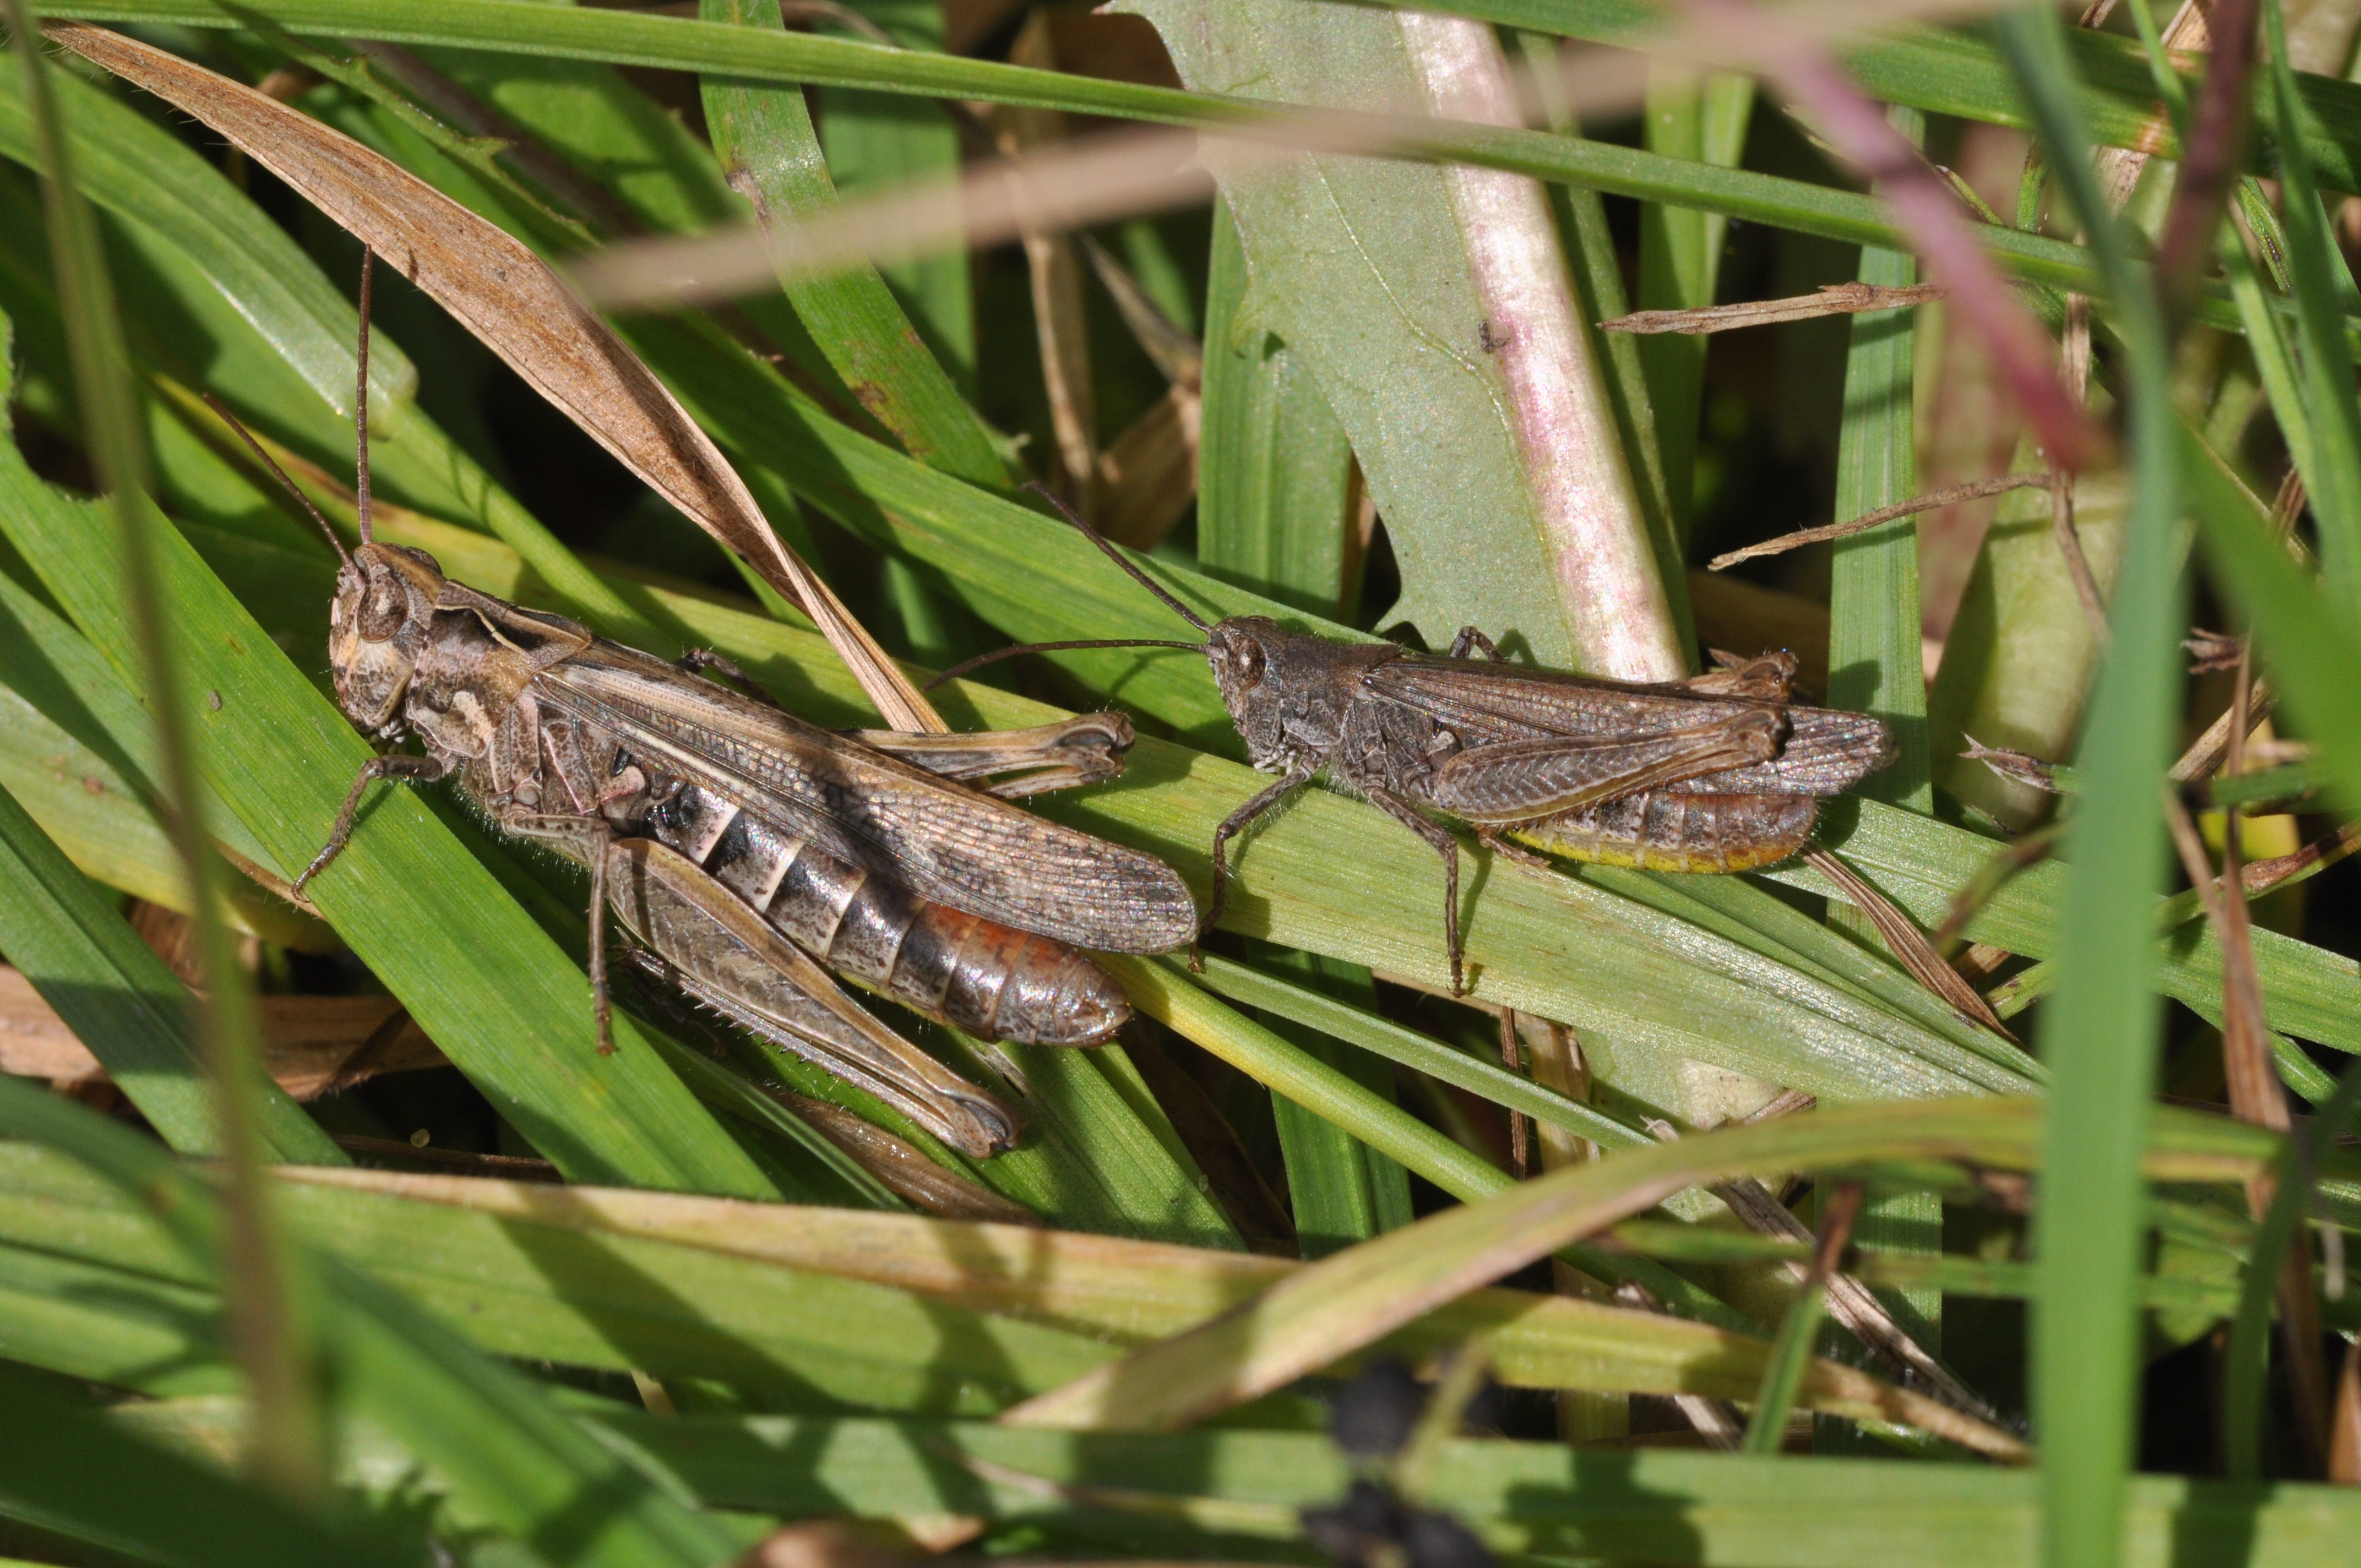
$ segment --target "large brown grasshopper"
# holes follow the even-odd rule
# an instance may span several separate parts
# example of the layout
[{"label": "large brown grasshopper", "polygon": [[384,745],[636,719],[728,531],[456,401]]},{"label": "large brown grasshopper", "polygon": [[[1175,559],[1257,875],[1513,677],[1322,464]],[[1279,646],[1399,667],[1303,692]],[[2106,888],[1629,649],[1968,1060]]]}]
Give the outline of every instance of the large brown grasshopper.
[{"label": "large brown grasshopper", "polygon": [[1791,702],[1796,660],[1782,652],[1677,683],[1628,684],[1508,663],[1477,627],[1464,628],[1446,656],[1415,652],[1388,642],[1355,644],[1289,630],[1268,618],[1243,615],[1210,625],[1071,513],[1068,520],[1206,640],[1202,644],[1146,640],[1098,640],[1025,645],[969,661],[940,680],[1017,652],[1087,647],[1167,646],[1202,650],[1254,767],[1281,776],[1233,812],[1215,828],[1210,926],[1225,902],[1228,841],[1322,773],[1400,821],[1435,850],[1445,868],[1444,927],[1455,992],[1463,986],[1456,840],[1428,811],[1465,820],[1487,845],[1531,859],[1507,838],[1582,861],[1671,872],[1727,873],[1776,863],[1805,849],[1821,802],[1895,760],[1890,729],[1872,716]]},{"label": "large brown grasshopper", "polygon": [[1075,1047],[1104,1041],[1130,1016],[1126,996],[1078,948],[1148,953],[1184,945],[1198,928],[1187,886],[1159,861],[1029,816],[1005,798],[1115,775],[1133,734],[1121,715],[1087,715],[1037,729],[962,736],[827,731],[696,673],[726,661],[697,654],[678,665],[598,638],[575,621],[518,607],[448,579],[429,554],[372,538],[366,413],[369,270],[362,277],[357,508],[361,544],[350,553],[321,519],[341,562],[330,618],[330,654],[338,704],[358,729],[390,741],[416,735],[425,754],[383,754],[364,765],[302,888],[344,849],[372,781],[448,779],[499,830],[551,847],[590,871],[590,963],[602,1050],[608,1050],[605,918],[609,907],[637,942],[640,965],[749,1030],[881,1096],[951,1146],[978,1157],[1012,1146],[1022,1125],[1015,1112],[907,1042],[846,994],[829,971],[843,973],[923,1014],[987,1039]]}]

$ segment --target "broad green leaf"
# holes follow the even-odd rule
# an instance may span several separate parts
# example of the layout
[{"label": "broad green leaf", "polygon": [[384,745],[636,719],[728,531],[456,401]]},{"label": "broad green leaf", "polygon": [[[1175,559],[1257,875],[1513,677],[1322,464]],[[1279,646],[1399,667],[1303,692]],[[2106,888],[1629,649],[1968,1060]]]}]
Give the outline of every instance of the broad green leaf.
[{"label": "broad green leaf", "polygon": [[[1547,212],[1536,189],[1488,173],[1382,160],[1306,157],[1279,165],[1226,162],[1217,143],[1206,153],[1239,235],[1248,278],[1229,335],[1266,329],[1304,362],[1348,435],[1397,554],[1403,597],[1381,620],[1411,622],[1436,648],[1471,622],[1548,663],[1641,680],[1686,674],[1649,534]],[[1148,0],[1126,7],[1157,24],[1184,80],[1201,90],[1401,113],[1452,112],[1463,80],[1481,81],[1489,32],[1457,22],[1397,16],[1354,5]]]}]

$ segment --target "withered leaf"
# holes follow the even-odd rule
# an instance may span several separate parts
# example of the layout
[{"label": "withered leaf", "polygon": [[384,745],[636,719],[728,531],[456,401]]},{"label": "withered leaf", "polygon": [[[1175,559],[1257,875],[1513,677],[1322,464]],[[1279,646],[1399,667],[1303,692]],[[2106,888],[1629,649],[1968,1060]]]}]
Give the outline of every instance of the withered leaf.
[{"label": "withered leaf", "polygon": [[205,123],[294,189],[431,295],[541,393],[664,497],[811,615],[893,729],[942,732],[949,728],[830,590],[779,540],[729,462],[638,356],[524,245],[376,152],[280,102],[185,60],[110,30],[74,22],[49,22],[46,36]]}]

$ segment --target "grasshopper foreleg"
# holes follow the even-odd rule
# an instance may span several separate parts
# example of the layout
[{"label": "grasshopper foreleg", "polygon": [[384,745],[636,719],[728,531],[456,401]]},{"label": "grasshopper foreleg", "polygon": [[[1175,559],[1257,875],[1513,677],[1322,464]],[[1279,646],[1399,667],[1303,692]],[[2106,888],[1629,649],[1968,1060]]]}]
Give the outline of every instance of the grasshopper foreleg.
[{"label": "grasshopper foreleg", "polygon": [[1458,919],[1458,843],[1451,834],[1407,802],[1383,790],[1364,787],[1362,791],[1366,797],[1424,839],[1443,859],[1446,883],[1444,922],[1453,996],[1464,995],[1464,949]]},{"label": "grasshopper foreleg", "polygon": [[608,848],[616,836],[603,817],[553,815],[514,810],[501,814],[500,827],[514,835],[567,843],[589,869],[591,884],[588,911],[588,977],[593,990],[595,1027],[599,1056],[613,1056],[610,1001],[607,972],[605,932],[607,903]]},{"label": "grasshopper foreleg", "polygon": [[1287,773],[1233,811],[1215,829],[1212,849],[1213,881],[1210,902],[1199,930],[1212,929],[1224,905],[1229,874],[1226,850],[1229,839],[1278,806],[1285,797],[1310,784],[1316,769],[1299,762],[1290,765]]},{"label": "grasshopper foreleg", "polygon": [[340,808],[324,846],[291,884],[291,894],[300,896],[308,882],[325,869],[346,849],[355,827],[358,810],[368,786],[378,780],[388,779],[419,783],[437,782],[450,772],[449,762],[434,756],[389,755],[372,758],[357,774]]}]

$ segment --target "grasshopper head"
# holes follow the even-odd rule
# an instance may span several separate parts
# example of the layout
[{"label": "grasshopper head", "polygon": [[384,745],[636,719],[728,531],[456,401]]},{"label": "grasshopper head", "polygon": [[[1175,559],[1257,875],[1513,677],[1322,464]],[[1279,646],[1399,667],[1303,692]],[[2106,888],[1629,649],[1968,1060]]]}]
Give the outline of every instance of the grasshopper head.
[{"label": "grasshopper head", "polygon": [[361,545],[340,572],[331,610],[329,650],[339,705],[357,728],[379,732],[395,720],[410,685],[445,578],[433,557],[421,551],[372,543]]},{"label": "grasshopper head", "polygon": [[1255,766],[1265,769],[1286,761],[1298,726],[1290,721],[1290,707],[1308,693],[1287,680],[1294,644],[1302,640],[1267,618],[1249,616],[1226,619],[1210,630],[1204,649],[1220,693]]}]

